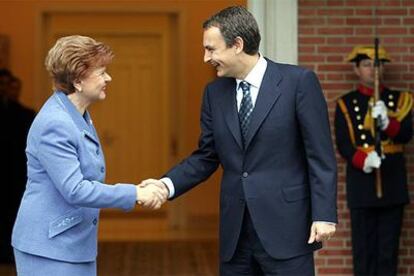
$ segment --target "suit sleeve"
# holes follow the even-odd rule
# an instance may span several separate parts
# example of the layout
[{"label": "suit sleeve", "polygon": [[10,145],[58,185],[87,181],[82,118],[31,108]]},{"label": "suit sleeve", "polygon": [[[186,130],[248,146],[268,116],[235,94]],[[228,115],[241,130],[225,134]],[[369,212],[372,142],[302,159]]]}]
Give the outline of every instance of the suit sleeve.
[{"label": "suit sleeve", "polygon": [[332,143],[326,102],[323,95],[319,82],[316,76],[312,71],[304,70],[301,75],[298,84],[297,99],[296,97],[297,114],[308,166],[308,177],[310,185],[312,212],[312,221],[319,221],[337,222],[337,208],[336,204],[337,186],[337,177],[336,160]]},{"label": "suit sleeve", "polygon": [[76,137],[71,133],[73,127],[64,122],[54,120],[47,123],[39,138],[38,155],[39,160],[57,189],[66,201],[71,204],[84,207],[103,208],[120,208],[126,210],[132,209],[135,205],[136,199],[136,189],[134,185],[130,184],[107,185],[91,179],[85,179],[81,171],[79,158],[78,158]]},{"label": "suit sleeve", "polygon": [[174,184],[175,191],[174,198],[179,196],[205,180],[215,172],[219,164],[219,160],[215,148],[213,129],[212,113],[210,103],[208,86],[204,92],[201,114],[200,124],[201,126],[201,134],[199,139],[198,148],[188,157],[168,172],[167,172],[166,176],[170,178]]}]

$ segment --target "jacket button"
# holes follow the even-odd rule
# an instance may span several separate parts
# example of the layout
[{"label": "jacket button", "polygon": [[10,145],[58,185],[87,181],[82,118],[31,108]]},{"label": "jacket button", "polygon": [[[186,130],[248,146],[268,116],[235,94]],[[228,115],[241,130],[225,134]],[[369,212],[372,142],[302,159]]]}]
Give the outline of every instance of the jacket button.
[{"label": "jacket button", "polygon": [[99,155],[99,149],[97,149],[96,152],[97,155]]},{"label": "jacket button", "polygon": [[96,217],[93,221],[93,224],[96,225],[97,224],[97,220]]},{"label": "jacket button", "polygon": [[248,177],[248,173],[247,172],[243,172],[242,176],[243,174],[243,177],[247,178],[245,177]]},{"label": "jacket button", "polygon": [[101,172],[104,173],[105,171],[104,167],[101,167]]}]

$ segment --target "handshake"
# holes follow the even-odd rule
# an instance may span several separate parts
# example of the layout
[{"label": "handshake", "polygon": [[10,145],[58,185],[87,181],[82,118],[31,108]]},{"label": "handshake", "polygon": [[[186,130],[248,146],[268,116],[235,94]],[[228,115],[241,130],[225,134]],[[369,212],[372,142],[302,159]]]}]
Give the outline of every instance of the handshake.
[{"label": "handshake", "polygon": [[137,203],[142,206],[146,208],[155,209],[159,209],[163,203],[167,201],[169,195],[169,191],[167,187],[161,180],[152,179],[148,179],[143,181],[138,185],[136,185]]}]

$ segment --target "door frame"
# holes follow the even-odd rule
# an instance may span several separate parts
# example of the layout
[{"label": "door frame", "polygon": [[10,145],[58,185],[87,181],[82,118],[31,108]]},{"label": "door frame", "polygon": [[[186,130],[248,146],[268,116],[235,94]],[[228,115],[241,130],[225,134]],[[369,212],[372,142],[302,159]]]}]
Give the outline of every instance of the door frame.
[{"label": "door frame", "polygon": [[[158,13],[167,14],[175,17],[177,22],[177,29],[176,31],[178,44],[176,48],[178,53],[172,61],[175,68],[176,85],[175,94],[177,106],[175,120],[173,127],[175,131],[172,135],[172,139],[171,143],[175,143],[175,155],[171,155],[170,166],[174,165],[180,160],[179,156],[185,156],[186,152],[187,138],[185,134],[187,131],[185,121],[187,116],[185,107],[188,90],[186,86],[187,80],[182,60],[186,52],[186,41],[185,24],[187,16],[185,10],[180,8],[164,7],[159,7],[159,3],[149,4],[145,2],[145,5],[137,3],[131,6],[119,4],[115,7],[98,7],[92,3],[75,3],[65,3],[45,4],[39,6],[36,15],[36,35],[35,48],[34,99],[34,104],[37,110],[44,104],[46,92],[42,91],[43,87],[42,83],[47,80],[44,65],[44,59],[48,51],[46,43],[47,27],[47,19],[51,14],[90,13],[98,14],[123,13],[128,15],[137,14],[151,14]],[[167,222],[169,229],[177,230],[186,228],[188,220],[188,214],[186,206],[185,197],[168,206]]]}]

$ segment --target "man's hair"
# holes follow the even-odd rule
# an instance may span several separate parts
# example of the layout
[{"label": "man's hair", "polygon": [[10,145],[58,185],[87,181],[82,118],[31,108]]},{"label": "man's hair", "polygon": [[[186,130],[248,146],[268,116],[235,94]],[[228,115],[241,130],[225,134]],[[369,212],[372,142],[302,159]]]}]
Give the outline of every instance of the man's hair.
[{"label": "man's hair", "polygon": [[[352,61],[354,62],[356,67],[359,67],[362,61],[367,59],[372,60],[369,56],[365,55],[358,55],[358,57],[357,57]],[[381,65],[383,65],[388,62],[390,61],[388,60],[381,59],[379,60]]]},{"label": "man's hair", "polygon": [[233,6],[222,10],[212,16],[203,23],[203,29],[206,30],[212,27],[217,27],[223,36],[227,47],[230,47],[234,45],[236,37],[241,37],[244,43],[244,47],[243,49],[246,54],[253,55],[258,52],[261,38],[259,29],[256,20],[250,12],[243,7],[239,6]]},{"label": "man's hair", "polygon": [[0,76],[3,77],[3,76],[8,77],[12,77],[12,73],[10,72],[11,71],[5,68],[0,68]]},{"label": "man's hair", "polygon": [[76,35],[59,38],[56,43],[49,51],[45,61],[45,65],[47,70],[50,74],[54,82],[54,88],[67,94],[75,92],[73,82],[77,80],[81,80],[86,77],[95,69],[102,66],[105,66],[111,62],[113,57],[113,52],[108,46],[89,37]]}]

